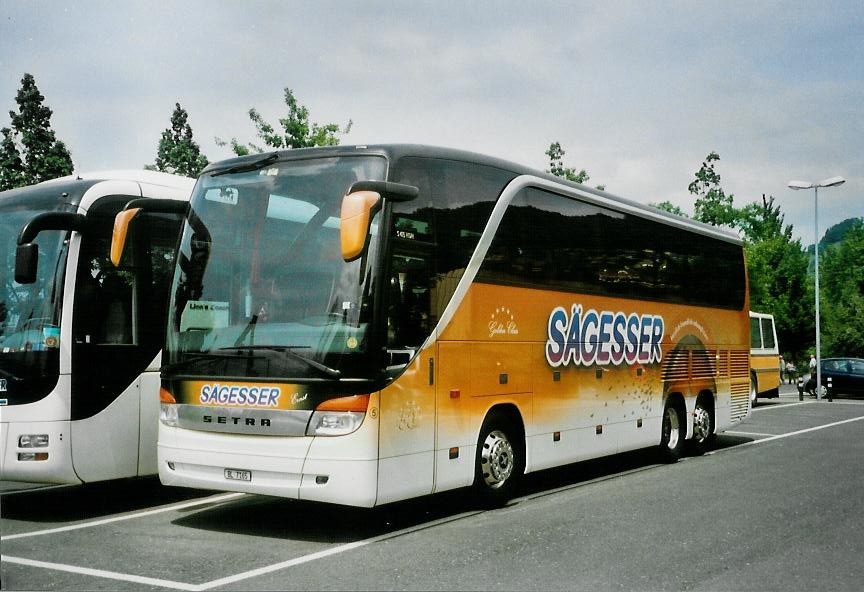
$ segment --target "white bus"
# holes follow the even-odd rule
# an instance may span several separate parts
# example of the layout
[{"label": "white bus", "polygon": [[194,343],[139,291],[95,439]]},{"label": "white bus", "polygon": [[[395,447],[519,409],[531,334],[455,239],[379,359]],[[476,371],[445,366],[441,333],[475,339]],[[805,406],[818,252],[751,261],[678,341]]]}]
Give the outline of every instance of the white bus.
[{"label": "white bus", "polygon": [[115,214],[132,198],[155,198],[186,203],[195,181],[185,177],[146,171],[113,171],[103,173],[76,175],[0,193],[0,429],[0,479],[59,484],[72,484],[156,473],[155,451],[158,411],[158,376],[164,332],[166,308],[181,215],[156,215],[148,217],[145,230],[132,237],[120,267],[111,266],[108,256]]},{"label": "white bus", "polygon": [[[490,500],[506,499],[523,473],[639,448],[657,447],[669,461],[678,459],[686,442],[703,451],[716,433],[742,420],[750,412],[748,299],[742,242],[738,236],[505,161],[455,150],[397,145],[296,150],[242,158],[211,165],[196,183],[179,248],[169,307],[158,446],[159,474],[163,484],[257,493],[367,507],[470,485]],[[118,218],[115,236],[121,239],[129,217]]]}]

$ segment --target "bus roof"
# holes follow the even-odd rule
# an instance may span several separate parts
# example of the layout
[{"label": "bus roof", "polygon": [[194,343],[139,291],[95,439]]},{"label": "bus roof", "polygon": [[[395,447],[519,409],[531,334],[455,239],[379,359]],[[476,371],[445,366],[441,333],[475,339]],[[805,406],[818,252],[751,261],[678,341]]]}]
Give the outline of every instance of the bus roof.
[{"label": "bus roof", "polygon": [[731,228],[714,226],[676,215],[654,207],[564,179],[555,175],[506,160],[459,149],[416,144],[383,144],[379,145],[345,145],[326,147],[285,150],[228,159],[211,164],[202,171],[202,175],[276,153],[279,160],[297,160],[330,156],[367,155],[382,155],[394,162],[404,157],[422,157],[461,161],[493,167],[512,172],[514,176],[525,175],[535,176],[568,187],[577,189],[584,194],[592,195],[602,199],[604,205],[614,207],[615,205],[632,213],[680,227],[686,227],[696,232],[739,244],[743,242],[739,234]]},{"label": "bus roof", "polygon": [[42,208],[49,210],[56,208],[61,209],[78,206],[85,193],[96,184],[106,181],[128,181],[182,190],[191,193],[195,180],[187,177],[154,171],[140,170],[115,170],[89,173],[78,173],[27,186],[0,192],[0,206],[13,207],[20,205],[39,202]]}]

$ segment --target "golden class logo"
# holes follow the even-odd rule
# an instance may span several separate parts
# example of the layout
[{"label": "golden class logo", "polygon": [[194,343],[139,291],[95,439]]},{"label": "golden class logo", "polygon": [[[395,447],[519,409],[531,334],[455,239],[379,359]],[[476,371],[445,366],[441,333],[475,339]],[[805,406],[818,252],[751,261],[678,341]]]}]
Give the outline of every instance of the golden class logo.
[{"label": "golden class logo", "polygon": [[505,307],[496,308],[495,312],[490,315],[490,320],[488,324],[490,338],[500,335],[518,335],[519,331],[514,316],[509,308]]}]

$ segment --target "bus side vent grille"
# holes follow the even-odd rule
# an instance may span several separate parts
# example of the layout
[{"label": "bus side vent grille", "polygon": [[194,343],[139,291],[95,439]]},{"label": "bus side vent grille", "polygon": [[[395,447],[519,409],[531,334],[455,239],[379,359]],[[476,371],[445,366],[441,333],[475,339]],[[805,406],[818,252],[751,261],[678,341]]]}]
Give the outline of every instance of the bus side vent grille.
[{"label": "bus side vent grille", "polygon": [[750,354],[748,350],[732,350],[730,353],[730,378],[741,378],[749,380],[750,370],[749,358]]},{"label": "bus side vent grille", "polygon": [[732,422],[742,419],[747,415],[749,404],[749,383],[739,383],[730,385],[731,399],[731,405],[730,414]]}]

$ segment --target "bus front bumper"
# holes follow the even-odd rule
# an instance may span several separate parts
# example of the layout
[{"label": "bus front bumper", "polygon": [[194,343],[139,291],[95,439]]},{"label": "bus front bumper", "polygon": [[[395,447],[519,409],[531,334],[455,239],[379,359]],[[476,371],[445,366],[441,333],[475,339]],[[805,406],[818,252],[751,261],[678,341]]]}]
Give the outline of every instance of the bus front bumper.
[{"label": "bus front bumper", "polygon": [[373,455],[359,455],[349,440],[362,439],[362,432],[340,437],[344,445],[337,447],[328,445],[336,438],[292,437],[262,437],[202,432],[163,425],[160,426],[158,449],[158,471],[161,482],[166,485],[212,490],[250,493],[363,507],[375,506],[377,494],[377,461]]}]

